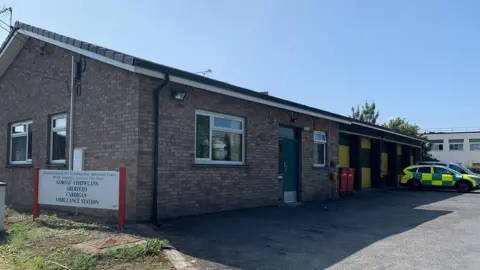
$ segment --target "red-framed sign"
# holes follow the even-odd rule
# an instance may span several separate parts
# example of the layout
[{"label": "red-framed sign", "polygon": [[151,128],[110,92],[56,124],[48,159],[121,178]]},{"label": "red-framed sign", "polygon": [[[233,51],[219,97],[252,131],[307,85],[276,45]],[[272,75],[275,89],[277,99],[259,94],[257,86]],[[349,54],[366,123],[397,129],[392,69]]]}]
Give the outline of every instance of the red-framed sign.
[{"label": "red-framed sign", "polygon": [[118,229],[123,229],[125,224],[126,206],[126,168],[122,167],[118,172],[114,171],[80,171],[58,170],[42,170],[35,168],[34,172],[33,217],[34,221],[40,214],[40,205],[48,205],[67,206],[85,208],[118,210]]}]

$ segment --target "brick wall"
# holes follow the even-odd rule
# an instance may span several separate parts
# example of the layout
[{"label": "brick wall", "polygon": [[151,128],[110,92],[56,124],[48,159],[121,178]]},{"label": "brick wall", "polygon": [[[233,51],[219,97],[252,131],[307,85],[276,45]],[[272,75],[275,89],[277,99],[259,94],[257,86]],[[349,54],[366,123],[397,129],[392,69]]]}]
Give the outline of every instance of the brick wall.
[{"label": "brick wall", "polygon": [[[171,82],[160,92],[160,104],[159,123],[160,140],[158,198],[158,215],[162,218],[277,204],[279,196],[278,169],[278,128],[280,124],[294,125],[300,127],[310,127],[309,131],[303,131],[301,137],[302,155],[301,159],[302,191],[301,198],[305,201],[328,198],[336,195],[335,189],[329,180],[327,168],[313,168],[313,136],[314,124],[311,116],[300,115],[295,125],[291,123],[288,111],[283,110],[201,90]],[[196,166],[194,162],[195,152],[195,109],[220,113],[244,118],[246,127],[245,148],[245,166],[220,167]],[[327,159],[332,158],[338,160],[338,127],[336,123],[323,119],[315,119],[315,129],[327,132],[328,140]],[[142,77],[140,84],[141,115],[151,113],[152,95],[150,91],[161,82]],[[173,100],[170,95],[170,90],[179,90],[187,92],[186,100],[182,101]],[[145,117],[143,128],[140,123],[140,130],[150,135],[151,117]],[[151,162],[148,158],[150,151],[145,157],[145,168],[149,168]],[[151,140],[146,140],[145,149],[149,148]],[[145,173],[145,179],[150,178],[149,174]],[[139,182],[143,180],[139,174]]]},{"label": "brick wall", "polygon": [[[28,119],[33,121],[33,166],[43,168],[58,168],[65,169],[66,167],[52,167],[48,165],[49,153],[49,116],[58,113],[68,113],[70,100],[66,79],[70,80],[71,60],[72,53],[52,45],[47,45],[43,56],[34,50],[31,38],[0,80],[0,181],[7,182],[7,202],[18,208],[31,209],[33,167],[7,166],[7,152],[8,127],[10,123]],[[127,214],[129,219],[136,218],[136,188],[138,140],[139,101],[138,97],[139,81],[135,74],[114,67],[91,59],[87,59],[87,68],[82,81],[82,96],[76,98],[75,128],[74,147],[87,147],[86,153],[85,170],[116,170],[123,165],[128,168]],[[80,210],[89,214],[116,214],[89,210]],[[41,41],[35,40],[37,45]]]}]

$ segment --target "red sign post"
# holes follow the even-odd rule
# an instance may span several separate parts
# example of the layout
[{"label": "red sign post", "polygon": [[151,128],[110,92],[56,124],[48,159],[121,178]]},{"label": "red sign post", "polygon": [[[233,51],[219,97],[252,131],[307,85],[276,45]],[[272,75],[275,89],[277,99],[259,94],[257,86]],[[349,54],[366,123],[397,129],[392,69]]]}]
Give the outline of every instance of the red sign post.
[{"label": "red sign post", "polygon": [[33,203],[33,207],[32,211],[33,215],[33,219],[35,222],[35,220],[40,214],[40,206],[38,202],[39,201],[38,199],[39,181],[39,174],[40,170],[39,168],[35,168],[34,171],[34,186]]},{"label": "red sign post", "polygon": [[125,224],[126,218],[126,188],[126,168],[123,167],[119,169],[119,199],[118,220],[118,228],[119,230],[123,229]]},{"label": "red sign post", "polygon": [[[118,185],[119,183],[118,202],[118,229],[121,230],[124,228],[126,221],[126,168],[122,167],[123,168],[119,168],[119,178]],[[40,171],[39,167],[34,169],[33,198],[33,207],[32,211],[33,215],[33,219],[34,221],[40,214],[39,193]],[[116,209],[115,205],[114,208],[104,208],[107,209]]]}]

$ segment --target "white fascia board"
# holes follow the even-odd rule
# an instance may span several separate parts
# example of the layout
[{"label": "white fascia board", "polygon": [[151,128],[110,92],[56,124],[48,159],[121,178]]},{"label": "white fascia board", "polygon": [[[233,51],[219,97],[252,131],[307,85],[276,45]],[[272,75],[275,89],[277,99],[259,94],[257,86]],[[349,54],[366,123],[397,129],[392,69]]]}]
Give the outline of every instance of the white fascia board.
[{"label": "white fascia board", "polygon": [[322,114],[310,111],[292,106],[279,103],[243,94],[222,88],[194,81],[176,76],[170,76],[170,80],[174,82],[182,84],[220,94],[237,98],[257,103],[291,111],[334,121],[347,124],[351,124],[351,122],[346,120]]},{"label": "white fascia board", "polygon": [[162,79],[162,80],[165,79],[165,74],[160,72],[148,69],[142,67],[134,66],[133,68],[133,72],[137,73],[151,77]]},{"label": "white fascia board", "polygon": [[19,35],[16,31],[10,38],[4,49],[1,53],[0,56],[0,78],[4,74],[11,64],[20,51],[23,47],[26,41],[27,37],[24,39],[19,38]]},{"label": "white fascia board", "polygon": [[[18,33],[16,32],[15,32],[8,42],[5,47],[6,48],[11,46],[13,42],[19,42],[23,46],[26,41],[20,41],[22,40],[18,37]],[[0,54],[0,58],[1,58],[6,54],[7,50],[5,48]]]},{"label": "white fascia board", "polygon": [[415,140],[420,141],[426,141],[422,139],[421,139],[406,135],[392,131],[369,125],[358,122],[353,122],[353,124],[359,125],[365,127],[378,130],[380,131],[389,133],[404,137]]}]

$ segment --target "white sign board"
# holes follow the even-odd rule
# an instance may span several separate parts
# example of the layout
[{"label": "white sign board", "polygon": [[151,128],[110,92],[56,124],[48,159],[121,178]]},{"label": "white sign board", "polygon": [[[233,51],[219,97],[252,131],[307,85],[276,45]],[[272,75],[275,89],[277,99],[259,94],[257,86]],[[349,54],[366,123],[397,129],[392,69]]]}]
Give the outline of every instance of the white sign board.
[{"label": "white sign board", "polygon": [[114,171],[75,171],[53,170],[40,170],[39,177],[39,204],[68,206],[79,207],[118,210],[119,190],[119,173]]}]

